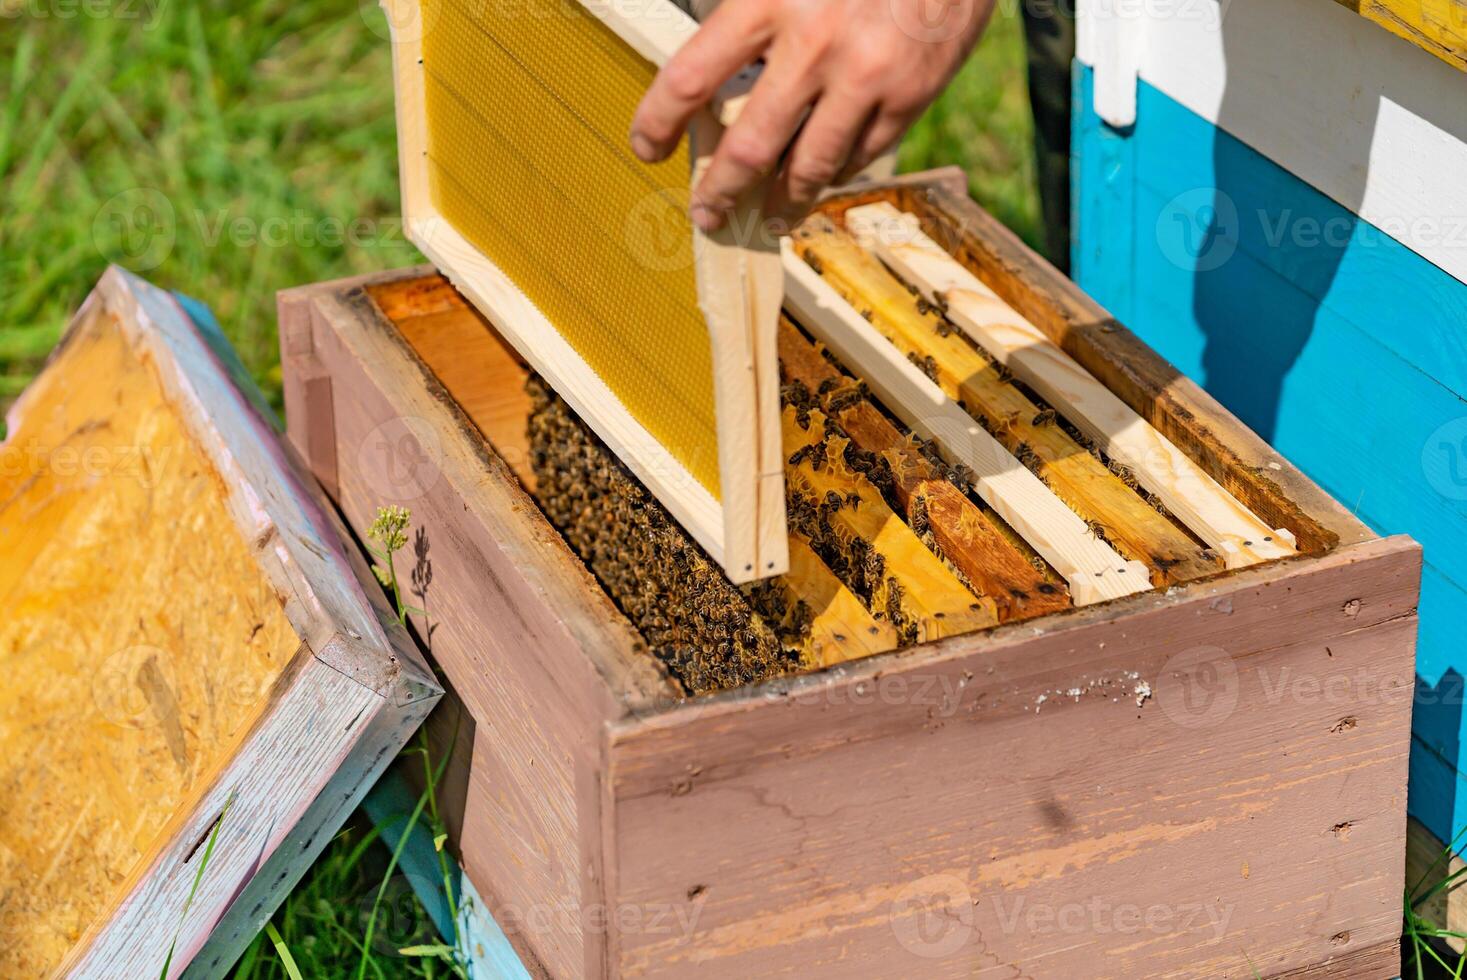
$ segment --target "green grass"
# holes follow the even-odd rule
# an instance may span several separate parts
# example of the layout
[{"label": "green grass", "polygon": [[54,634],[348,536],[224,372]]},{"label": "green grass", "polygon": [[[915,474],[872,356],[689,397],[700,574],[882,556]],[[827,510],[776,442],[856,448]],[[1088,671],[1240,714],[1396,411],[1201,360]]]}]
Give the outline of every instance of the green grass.
[{"label": "green grass", "polygon": [[984,39],[947,90],[932,106],[904,140],[898,160],[904,172],[958,163],[967,170],[971,195],[1033,247],[1042,249],[1043,236],[1036,184],[1032,121],[1028,104],[1023,35],[1015,4],[1000,4]]},{"label": "green grass", "polygon": [[[66,320],[111,259],[208,303],[271,401],[279,405],[274,296],[280,288],[421,261],[400,233],[389,53],[377,4],[363,0],[236,0],[211,6],[170,0],[105,0],[112,16],[59,16],[83,6],[54,0],[0,0],[0,338],[0,404],[17,394],[54,344]],[[1039,240],[1021,32],[1014,17],[1000,15],[972,60],[909,137],[900,157],[905,170],[958,162],[968,168],[975,196],[1032,243]]]},{"label": "green grass", "polygon": [[28,1],[0,32],[0,281],[0,398],[14,396],[55,341],[67,319],[111,258],[209,303],[249,369],[278,405],[274,294],[280,288],[418,261],[397,223],[396,160],[387,46],[363,16],[381,29],[375,5],[348,0],[253,0],[209,5],[160,0],[154,16],[142,0],[114,0],[115,16],[62,19],[28,14],[50,6]]},{"label": "green grass", "polygon": [[[414,896],[405,876],[387,873],[389,854],[360,813],[338,834],[272,920],[279,939],[262,932],[247,949],[233,973],[234,980],[293,980],[279,951],[285,949],[304,978],[353,978],[366,948],[371,954],[368,977],[384,980],[442,977],[450,975],[439,964],[398,954],[400,948],[438,940],[428,915]],[[377,927],[369,946],[363,946],[375,906]],[[386,884],[382,904],[375,904],[379,888]]]},{"label": "green grass", "polygon": [[[106,0],[88,5],[56,0],[0,0],[0,407],[27,384],[109,260],[207,302],[272,404],[281,405],[274,295],[281,288],[415,263],[420,256],[403,240],[399,224],[391,81],[384,23],[373,0],[229,0],[209,5],[172,0]],[[1015,19],[1000,16],[977,54],[909,138],[900,157],[905,170],[956,163],[968,168],[975,197],[1032,243],[1040,240],[1020,30]],[[390,861],[371,830],[355,822],[336,838],[272,921],[277,936],[258,936],[234,975],[241,978],[289,978],[283,948],[305,978],[355,976],[372,908]],[[430,958],[398,956],[400,946],[434,941],[401,928],[373,939],[369,978],[446,976],[448,968]],[[383,898],[399,924],[429,921],[407,889],[391,878]]]},{"label": "green grass", "polygon": [[1450,930],[1423,915],[1423,911],[1433,899],[1441,901],[1459,888],[1467,877],[1467,868],[1451,871],[1452,856],[1460,851],[1467,831],[1465,826],[1440,853],[1429,868],[1414,881],[1408,881],[1404,896],[1402,959],[1402,977],[1420,979],[1446,977],[1461,980],[1467,965],[1467,956],[1455,955],[1447,944],[1448,940],[1467,941],[1467,934]]}]

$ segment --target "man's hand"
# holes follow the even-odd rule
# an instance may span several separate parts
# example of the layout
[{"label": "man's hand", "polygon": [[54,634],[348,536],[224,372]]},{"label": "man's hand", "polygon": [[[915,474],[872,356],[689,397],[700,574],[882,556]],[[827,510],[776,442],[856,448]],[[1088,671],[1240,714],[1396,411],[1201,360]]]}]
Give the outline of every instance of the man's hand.
[{"label": "man's hand", "polygon": [[954,76],[986,25],[994,0],[725,0],[659,73],[636,111],[630,139],[637,157],[652,163],[673,152],[695,112],[709,104],[723,83],[762,56],[765,67],[738,119],[723,135],[710,165],[693,194],[692,219],[707,232],[721,227],[739,195],[782,163],[765,206],[770,213],[794,217],[806,212],[826,185],[861,169],[893,145]]}]

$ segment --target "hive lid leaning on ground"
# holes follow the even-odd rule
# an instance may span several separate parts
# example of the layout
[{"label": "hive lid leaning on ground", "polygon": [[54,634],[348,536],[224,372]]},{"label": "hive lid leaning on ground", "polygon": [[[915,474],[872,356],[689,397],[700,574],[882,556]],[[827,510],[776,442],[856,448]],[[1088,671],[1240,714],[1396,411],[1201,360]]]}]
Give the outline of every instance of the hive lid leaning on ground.
[{"label": "hive lid leaning on ground", "polygon": [[163,969],[212,976],[228,969],[442,693],[365,568],[343,550],[341,526],[272,428],[272,419],[204,308],[112,268],[83,306],[45,368],[9,413],[0,453],[0,591],[8,614],[0,625],[0,656],[7,680],[0,697],[0,775],[8,816],[1,824],[0,976],[158,976]]},{"label": "hive lid leaning on ground", "polygon": [[441,269],[589,425],[736,583],[782,574],[788,566],[776,346],[782,279],[777,242],[756,212],[764,190],[755,188],[722,232],[704,236],[687,218],[690,190],[740,101],[736,81],[712,107],[694,119],[689,140],[665,162],[645,165],[630,152],[627,137],[634,109],[660,65],[697,29],[694,20],[667,0],[641,0],[631,8],[598,0],[481,4],[460,0],[383,0],[392,26],[404,222],[410,239]]}]

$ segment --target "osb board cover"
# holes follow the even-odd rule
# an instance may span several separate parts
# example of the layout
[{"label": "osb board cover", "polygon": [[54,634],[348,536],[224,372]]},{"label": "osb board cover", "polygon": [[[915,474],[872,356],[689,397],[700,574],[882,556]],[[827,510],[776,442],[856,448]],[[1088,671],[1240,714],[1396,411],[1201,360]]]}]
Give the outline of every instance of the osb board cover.
[{"label": "osb board cover", "polygon": [[94,920],[116,903],[125,884],[160,842],[174,813],[220,771],[268,700],[269,691],[301,643],[226,507],[226,487],[168,402],[152,366],[140,360],[116,325],[100,314],[72,336],[12,413],[10,434],[0,450],[0,652],[5,681],[0,693],[0,976],[46,976]]}]

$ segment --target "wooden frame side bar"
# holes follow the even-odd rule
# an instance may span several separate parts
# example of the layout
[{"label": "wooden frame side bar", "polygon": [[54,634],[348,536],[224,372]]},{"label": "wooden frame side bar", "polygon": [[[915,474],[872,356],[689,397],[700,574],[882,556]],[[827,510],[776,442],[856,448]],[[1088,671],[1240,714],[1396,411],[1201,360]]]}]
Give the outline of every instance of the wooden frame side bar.
[{"label": "wooden frame side bar", "polygon": [[1075,605],[1085,605],[1152,589],[1146,567],[1140,562],[1128,561],[1093,535],[1084,522],[931,380],[905,358],[799,256],[788,239],[783,244],[786,302],[804,327],[868,382],[875,394],[917,435],[933,441],[951,462],[968,466],[976,475],[975,488],[982,499],[1011,526],[1067,581]]},{"label": "wooden frame side bar", "polygon": [[1188,457],[1086,371],[972,273],[923,233],[917,218],[882,201],[846,211],[847,227],[861,242],[1000,363],[1062,413],[1109,456],[1128,468],[1141,484],[1221,556],[1229,569],[1295,555],[1293,534],[1285,529],[1270,529]]},{"label": "wooden frame side bar", "polygon": [[1197,385],[1156,353],[1062,273],[1032,251],[1016,235],[969,198],[938,180],[864,189],[830,200],[822,208],[833,215],[873,201],[885,201],[918,217],[926,234],[989,285],[999,296],[1183,452],[1270,527],[1286,527],[1295,534],[1300,552],[1317,556],[1341,545],[1374,540],[1377,535]]},{"label": "wooden frame side bar", "polygon": [[[765,186],[762,180],[743,196],[726,226],[710,235],[694,227],[693,250],[699,302],[709,333],[713,364],[722,502],[729,553],[721,562],[735,584],[784,573],[789,570],[777,350],[777,323],[784,295],[777,240],[761,217]],[[711,163],[724,128],[706,111],[694,118],[689,134],[694,162],[690,182],[694,188]]]}]

